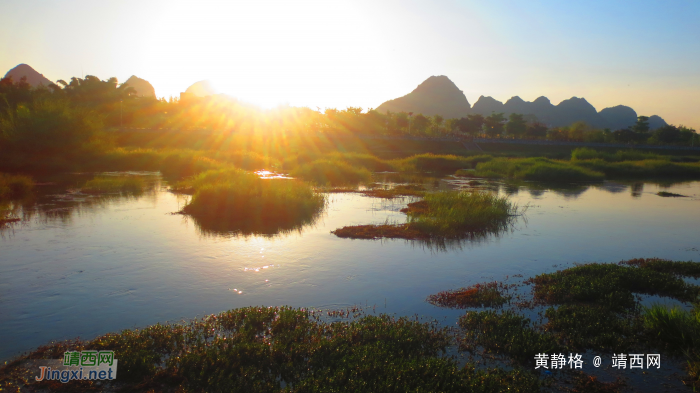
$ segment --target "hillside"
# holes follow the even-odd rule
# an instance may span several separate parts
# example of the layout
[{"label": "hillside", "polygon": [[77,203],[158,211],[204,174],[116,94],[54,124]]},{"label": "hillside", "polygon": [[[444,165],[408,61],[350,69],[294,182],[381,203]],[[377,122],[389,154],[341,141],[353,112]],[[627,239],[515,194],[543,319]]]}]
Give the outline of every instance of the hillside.
[{"label": "hillside", "polygon": [[5,78],[11,77],[13,81],[18,82],[22,77],[26,77],[27,83],[33,87],[37,87],[41,85],[48,87],[50,85],[54,83],[35,70],[30,66],[26,64],[20,64],[10,70],[5,74]]},{"label": "hillside", "polygon": [[446,118],[450,118],[466,116],[470,110],[470,105],[464,93],[446,76],[431,76],[410,93],[402,97],[388,101],[380,105],[376,110],[383,113],[387,111],[398,112],[409,112],[420,113],[431,116],[436,114],[440,114]]}]

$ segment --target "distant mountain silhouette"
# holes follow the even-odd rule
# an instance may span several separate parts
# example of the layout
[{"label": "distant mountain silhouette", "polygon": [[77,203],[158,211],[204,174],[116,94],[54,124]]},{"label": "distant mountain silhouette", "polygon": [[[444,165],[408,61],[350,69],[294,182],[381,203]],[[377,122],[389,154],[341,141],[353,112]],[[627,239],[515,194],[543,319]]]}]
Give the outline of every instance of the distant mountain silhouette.
[{"label": "distant mountain silhouette", "polygon": [[151,97],[156,98],[155,91],[153,87],[149,82],[134,75],[132,75],[124,84],[128,85],[136,90],[136,95],[142,97]]},{"label": "distant mountain silhouette", "polygon": [[464,93],[446,76],[431,76],[410,93],[402,97],[388,101],[380,105],[376,110],[382,112],[390,111],[395,112],[401,111],[419,113],[430,116],[439,114],[447,118],[462,117],[467,115],[470,110],[470,105]]},{"label": "distant mountain silhouette", "polygon": [[217,94],[217,91],[213,88],[208,80],[203,80],[195,83],[186,89],[185,93],[200,97],[204,97],[212,95]]},{"label": "distant mountain silhouette", "polygon": [[[532,102],[525,101],[517,96],[511,98],[505,104],[489,96],[480,96],[471,109],[465,95],[445,76],[431,76],[408,95],[384,103],[377,108],[381,113],[387,110],[394,112],[408,112],[421,113],[428,115],[440,114],[446,118],[461,117],[471,114],[479,114],[487,116],[493,113],[504,113],[506,117],[512,113],[517,113],[525,115],[533,115],[541,122],[551,127],[567,126],[578,121],[583,121],[594,127],[607,128],[614,130],[630,127],[635,124],[638,115],[632,108],[621,105],[604,109],[599,112],[583,98],[574,97],[564,100],[557,105],[552,105],[549,99],[543,96]],[[654,115],[649,118],[650,129],[659,128],[668,124],[658,116]]]},{"label": "distant mountain silhouette", "polygon": [[14,82],[18,82],[22,77],[26,77],[27,83],[33,87],[37,87],[41,85],[48,87],[50,85],[54,83],[35,70],[30,66],[26,64],[20,64],[10,70],[5,74],[5,78],[11,77]]}]

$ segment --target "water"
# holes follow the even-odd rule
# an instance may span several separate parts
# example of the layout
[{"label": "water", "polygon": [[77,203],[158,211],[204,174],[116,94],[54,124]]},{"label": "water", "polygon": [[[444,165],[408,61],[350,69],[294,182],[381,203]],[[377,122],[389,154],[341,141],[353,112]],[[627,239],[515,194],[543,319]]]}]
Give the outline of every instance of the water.
[{"label": "water", "polygon": [[[427,295],[484,281],[501,280],[520,274],[526,277],[571,266],[575,262],[611,262],[640,257],[700,261],[700,181],[669,185],[607,182],[597,186],[562,187],[555,189],[533,184],[507,185],[497,183],[476,185],[507,194],[521,207],[528,206],[524,219],[519,219],[511,233],[443,247],[401,240],[353,240],[336,238],[330,231],[343,226],[405,220],[399,211],[410,199],[385,201],[356,194],[330,194],[326,212],[311,226],[279,236],[223,236],[200,231],[193,221],[177,213],[188,199],[168,192],[157,176],[149,175],[154,188],[137,197],[109,196],[96,198],[65,193],[82,176],[70,174],[56,185],[40,186],[40,198],[25,207],[28,220],[0,231],[0,355],[2,361],[51,341],[78,337],[89,339],[105,333],[167,321],[175,321],[250,305],[310,307],[328,309],[359,305],[381,312],[434,317],[451,324],[465,311],[440,309],[425,302]],[[682,194],[689,198],[663,198],[654,194],[661,190]],[[460,185],[460,181],[440,181],[434,184],[440,189]]]}]

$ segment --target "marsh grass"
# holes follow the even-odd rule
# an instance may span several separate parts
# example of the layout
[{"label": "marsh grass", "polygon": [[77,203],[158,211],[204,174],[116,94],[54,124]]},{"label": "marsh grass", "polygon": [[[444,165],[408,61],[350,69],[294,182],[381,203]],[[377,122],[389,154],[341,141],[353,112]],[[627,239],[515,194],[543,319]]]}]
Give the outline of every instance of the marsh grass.
[{"label": "marsh grass", "polygon": [[86,182],[81,188],[81,192],[90,194],[113,193],[128,193],[137,194],[143,192],[146,187],[146,182],[141,177],[135,176],[99,176]]},{"label": "marsh grass", "polygon": [[444,291],[428,296],[427,301],[432,304],[440,307],[459,308],[492,307],[500,307],[512,298],[504,292],[509,288],[502,283],[494,281],[489,283],[477,284],[468,287],[455,290]]},{"label": "marsh grass", "polygon": [[575,161],[574,163],[577,167],[584,168],[588,170],[602,173],[608,178],[700,178],[700,164],[696,163],[677,163],[661,159],[648,159],[636,161],[608,162],[601,159]]},{"label": "marsh grass", "polygon": [[191,216],[205,233],[267,234],[271,235],[298,229],[313,222],[325,206],[326,200],[324,195],[317,193],[308,185],[300,181],[291,179],[261,179],[253,173],[233,168],[203,172],[191,179],[178,184],[175,188],[193,194],[190,203],[183,208],[182,212]]},{"label": "marsh grass", "polygon": [[476,164],[489,161],[493,158],[489,155],[466,156],[446,155],[440,155],[427,153],[412,156],[404,159],[399,159],[393,161],[395,167],[403,171],[432,172],[442,174],[450,174],[461,169],[471,169],[475,168]]},{"label": "marsh grass", "polygon": [[318,185],[326,185],[335,186],[364,183],[370,183],[372,175],[370,171],[363,167],[355,167],[343,161],[336,160],[320,159],[300,166],[289,173],[293,176],[300,178]]},{"label": "marsh grass", "polygon": [[552,335],[544,334],[534,327],[530,320],[510,310],[506,310],[499,312],[492,310],[477,312],[468,312],[460,318],[458,323],[464,333],[460,348],[474,353],[481,347],[486,351],[501,354],[506,354],[520,364],[531,364],[535,353],[553,353],[563,349]]},{"label": "marsh grass", "polygon": [[604,175],[599,172],[585,168],[578,167],[565,161],[557,161],[544,158],[497,158],[484,163],[479,163],[476,167],[475,175],[480,177],[495,178],[501,178],[517,180],[526,180],[546,182],[585,182],[600,181],[604,179]]},{"label": "marsh grass", "polygon": [[592,149],[583,147],[574,149],[571,154],[571,161],[584,160],[601,159],[608,162],[636,161],[645,160],[658,160],[663,159],[668,160],[672,157],[630,149],[626,150],[618,150],[617,152],[613,153],[599,151]]},{"label": "marsh grass", "polygon": [[[534,356],[539,353],[579,352],[589,350],[619,353],[659,353],[660,348],[670,355],[683,356],[687,359],[687,385],[700,386],[700,314],[697,301],[700,287],[685,281],[684,277],[700,277],[700,262],[676,262],[658,259],[634,259],[614,264],[584,264],[552,273],[542,274],[525,280],[523,284],[532,285],[532,301],[509,300],[506,310],[471,311],[459,319],[463,349],[471,352],[482,351],[504,355],[516,364],[532,364]],[[658,305],[647,307],[641,305],[641,294],[664,296],[686,303],[695,303],[691,311]],[[446,298],[442,305],[454,308],[454,298],[461,290],[445,292],[429,297],[429,301]],[[521,314],[524,309],[531,310],[545,306],[544,318],[536,324]],[[609,388],[592,381],[583,380],[573,383],[578,389]],[[499,302],[489,305],[479,301],[470,301],[465,307],[501,307],[505,304]],[[505,284],[483,283],[480,287],[494,286]],[[478,298],[474,287],[470,287],[472,297]]]},{"label": "marsh grass", "polygon": [[33,180],[29,176],[5,174],[0,173],[0,200],[7,199],[21,198],[30,194],[34,186]]},{"label": "marsh grass", "polygon": [[444,191],[425,194],[423,201],[410,204],[406,212],[409,219],[409,225],[422,232],[443,237],[459,237],[466,232],[484,232],[495,233],[505,230],[512,222],[514,217],[519,214],[517,206],[506,197],[501,197],[493,193],[461,191]]},{"label": "marsh grass", "polygon": [[510,228],[519,212],[517,206],[510,202],[507,197],[502,197],[489,193],[462,191],[443,191],[439,192],[426,193],[423,200],[411,203],[401,211],[407,214],[409,221],[405,224],[364,225],[342,227],[332,232],[339,237],[364,239],[399,238],[416,240],[435,239],[465,239],[482,237],[491,234],[497,234]]},{"label": "marsh grass", "polygon": [[344,322],[325,323],[318,314],[304,309],[247,307],[177,324],[160,324],[103,335],[91,341],[76,341],[51,344],[0,367],[0,378],[8,388],[39,388],[49,386],[46,382],[38,383],[32,379],[12,378],[21,375],[21,360],[61,358],[66,350],[113,350],[119,362],[119,380],[103,382],[88,382],[80,388],[95,389],[108,387],[125,391],[145,390],[158,391],[325,392],[351,391],[364,392],[499,392],[505,390],[517,392],[538,392],[540,384],[536,377],[522,370],[477,370],[472,363],[463,368],[450,358],[440,356],[450,343],[448,331],[435,323],[383,315],[362,315]]},{"label": "marsh grass", "polygon": [[668,192],[664,191],[661,191],[656,194],[657,195],[663,197],[686,197],[688,196],[684,195]]}]

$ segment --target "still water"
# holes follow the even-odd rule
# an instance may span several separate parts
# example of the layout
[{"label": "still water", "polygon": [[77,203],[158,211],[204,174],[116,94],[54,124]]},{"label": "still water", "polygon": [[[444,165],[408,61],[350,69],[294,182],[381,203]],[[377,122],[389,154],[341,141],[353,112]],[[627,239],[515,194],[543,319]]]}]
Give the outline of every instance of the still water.
[{"label": "still water", "polygon": [[[387,201],[351,193],[329,194],[327,209],[314,224],[282,235],[241,237],[201,231],[192,220],[177,213],[188,199],[171,193],[155,174],[140,174],[149,178],[154,188],[140,196],[85,196],[67,191],[80,175],[40,187],[40,196],[24,207],[25,221],[0,229],[0,361],[53,341],[78,337],[89,339],[105,333],[167,321],[176,321],[251,305],[308,307],[326,309],[362,305],[382,312],[433,317],[452,325],[464,311],[439,309],[425,302],[427,295],[488,280],[500,280],[520,274],[526,277],[557,270],[577,262],[611,262],[640,257],[700,261],[700,182],[669,184],[608,182],[593,186],[548,187],[534,184],[509,185],[494,183],[477,185],[500,192],[527,210],[510,232],[480,240],[440,246],[401,240],[353,240],[336,238],[330,231],[348,225],[405,221],[399,210],[412,200],[408,198]],[[453,179],[434,180],[432,186],[443,188],[467,185]],[[684,198],[666,198],[655,195],[661,190],[689,196]]]}]

